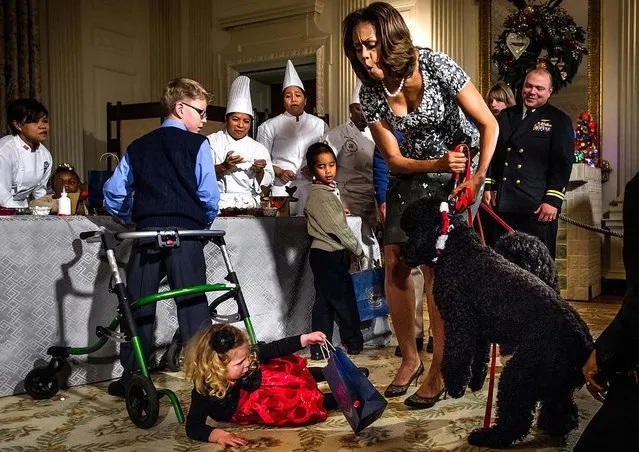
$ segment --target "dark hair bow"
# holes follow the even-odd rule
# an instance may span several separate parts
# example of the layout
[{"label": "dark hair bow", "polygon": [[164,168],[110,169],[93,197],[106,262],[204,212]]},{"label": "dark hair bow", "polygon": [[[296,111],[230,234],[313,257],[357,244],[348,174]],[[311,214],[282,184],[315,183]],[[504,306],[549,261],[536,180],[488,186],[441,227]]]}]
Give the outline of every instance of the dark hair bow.
[{"label": "dark hair bow", "polygon": [[235,340],[233,332],[227,329],[222,329],[213,334],[211,341],[211,345],[215,352],[219,354],[225,354],[235,346]]}]

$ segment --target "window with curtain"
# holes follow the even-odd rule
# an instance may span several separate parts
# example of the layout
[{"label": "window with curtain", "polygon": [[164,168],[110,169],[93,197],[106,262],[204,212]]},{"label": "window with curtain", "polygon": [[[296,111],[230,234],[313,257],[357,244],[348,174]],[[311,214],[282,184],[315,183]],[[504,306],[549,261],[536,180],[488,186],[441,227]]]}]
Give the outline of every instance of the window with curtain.
[{"label": "window with curtain", "polygon": [[12,100],[23,97],[31,97],[41,100],[40,38],[38,0],[0,0],[0,66],[3,79],[0,85],[0,102],[2,106],[0,113],[0,136],[7,132],[6,105]]}]

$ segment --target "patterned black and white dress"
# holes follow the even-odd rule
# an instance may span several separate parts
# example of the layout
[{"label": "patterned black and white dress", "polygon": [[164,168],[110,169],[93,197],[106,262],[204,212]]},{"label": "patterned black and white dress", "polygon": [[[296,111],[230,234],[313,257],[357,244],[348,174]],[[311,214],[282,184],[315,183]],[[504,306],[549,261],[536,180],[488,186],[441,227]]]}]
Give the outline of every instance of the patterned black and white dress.
[{"label": "patterned black and white dress", "polygon": [[[422,100],[418,108],[404,116],[396,116],[388,104],[381,82],[373,86],[363,86],[360,95],[360,101],[368,123],[384,121],[394,130],[401,132],[403,136],[400,146],[401,153],[404,157],[419,160],[439,159],[448,151],[454,149],[456,145],[464,143],[470,146],[473,154],[472,169],[475,170],[478,162],[479,134],[457,103],[455,97],[471,79],[448,55],[427,49],[419,49],[419,66],[423,83],[423,93]],[[406,205],[415,200],[425,197],[435,197],[445,200],[453,189],[454,181],[451,173],[413,173],[411,174],[391,174],[386,202],[387,213],[384,234],[384,240],[386,244],[405,242],[406,237],[399,225],[401,215]]]}]

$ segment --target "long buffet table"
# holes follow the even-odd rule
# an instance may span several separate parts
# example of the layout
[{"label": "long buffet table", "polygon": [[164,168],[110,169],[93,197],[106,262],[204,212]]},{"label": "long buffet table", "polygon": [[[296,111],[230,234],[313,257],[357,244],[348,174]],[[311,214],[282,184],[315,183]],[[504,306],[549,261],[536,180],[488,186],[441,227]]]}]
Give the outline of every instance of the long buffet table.
[{"label": "long buffet table", "polygon": [[[79,239],[79,233],[104,226],[112,230],[124,230],[107,217],[46,217],[17,216],[0,218],[0,392],[0,396],[23,392],[22,380],[35,363],[44,363],[46,349],[52,345],[84,346],[95,341],[95,327],[107,324],[114,316],[117,304],[116,297],[108,292],[109,272],[106,261],[97,243],[85,243]],[[246,299],[258,340],[268,341],[309,331],[312,305],[314,300],[313,276],[308,263],[309,240],[304,218],[238,218],[216,218],[214,229],[225,230],[227,247]],[[67,381],[70,386],[110,379],[119,376],[122,370],[117,359],[117,344],[110,343],[91,357],[71,357],[72,371]],[[156,345],[161,348],[168,344],[177,326],[174,301],[158,302],[156,328]],[[225,270],[219,249],[211,243],[205,248],[208,282],[224,282]],[[364,240],[365,252],[371,262],[381,259],[378,244],[370,237]],[[124,272],[131,244],[126,242],[119,246],[116,255]],[[348,217],[349,226],[361,238],[361,218]],[[236,311],[231,300],[218,311],[225,315]],[[382,335],[388,335],[387,322],[374,328]]]}]

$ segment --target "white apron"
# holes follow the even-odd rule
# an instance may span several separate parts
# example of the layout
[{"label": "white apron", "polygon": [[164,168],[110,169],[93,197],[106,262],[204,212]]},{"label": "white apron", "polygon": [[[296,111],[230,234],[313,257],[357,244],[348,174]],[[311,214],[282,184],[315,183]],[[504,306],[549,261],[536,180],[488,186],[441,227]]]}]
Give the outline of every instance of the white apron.
[{"label": "white apron", "polygon": [[300,170],[306,166],[306,151],[311,144],[321,141],[328,129],[326,123],[316,116],[304,113],[298,117],[293,116],[286,112],[263,123],[258,129],[257,140],[270,151],[273,165],[295,172],[297,176],[297,180],[284,184],[279,178],[275,178],[272,191],[272,196],[289,196],[284,187],[298,187],[293,196],[299,200],[290,204],[290,216],[303,216],[306,199],[310,193],[311,178],[302,174]]},{"label": "white apron", "polygon": [[[208,136],[213,159],[215,166],[225,161],[227,153],[231,151],[243,157],[245,161],[231,170],[226,172],[218,180],[220,195],[219,209],[234,207],[241,208],[248,208],[259,207],[260,201],[261,186],[270,186],[273,182],[274,174],[270,156],[268,150],[260,143],[247,136],[238,141],[233,138],[224,130]],[[267,160],[262,181],[259,183],[252,168],[253,161],[260,159]]]}]

